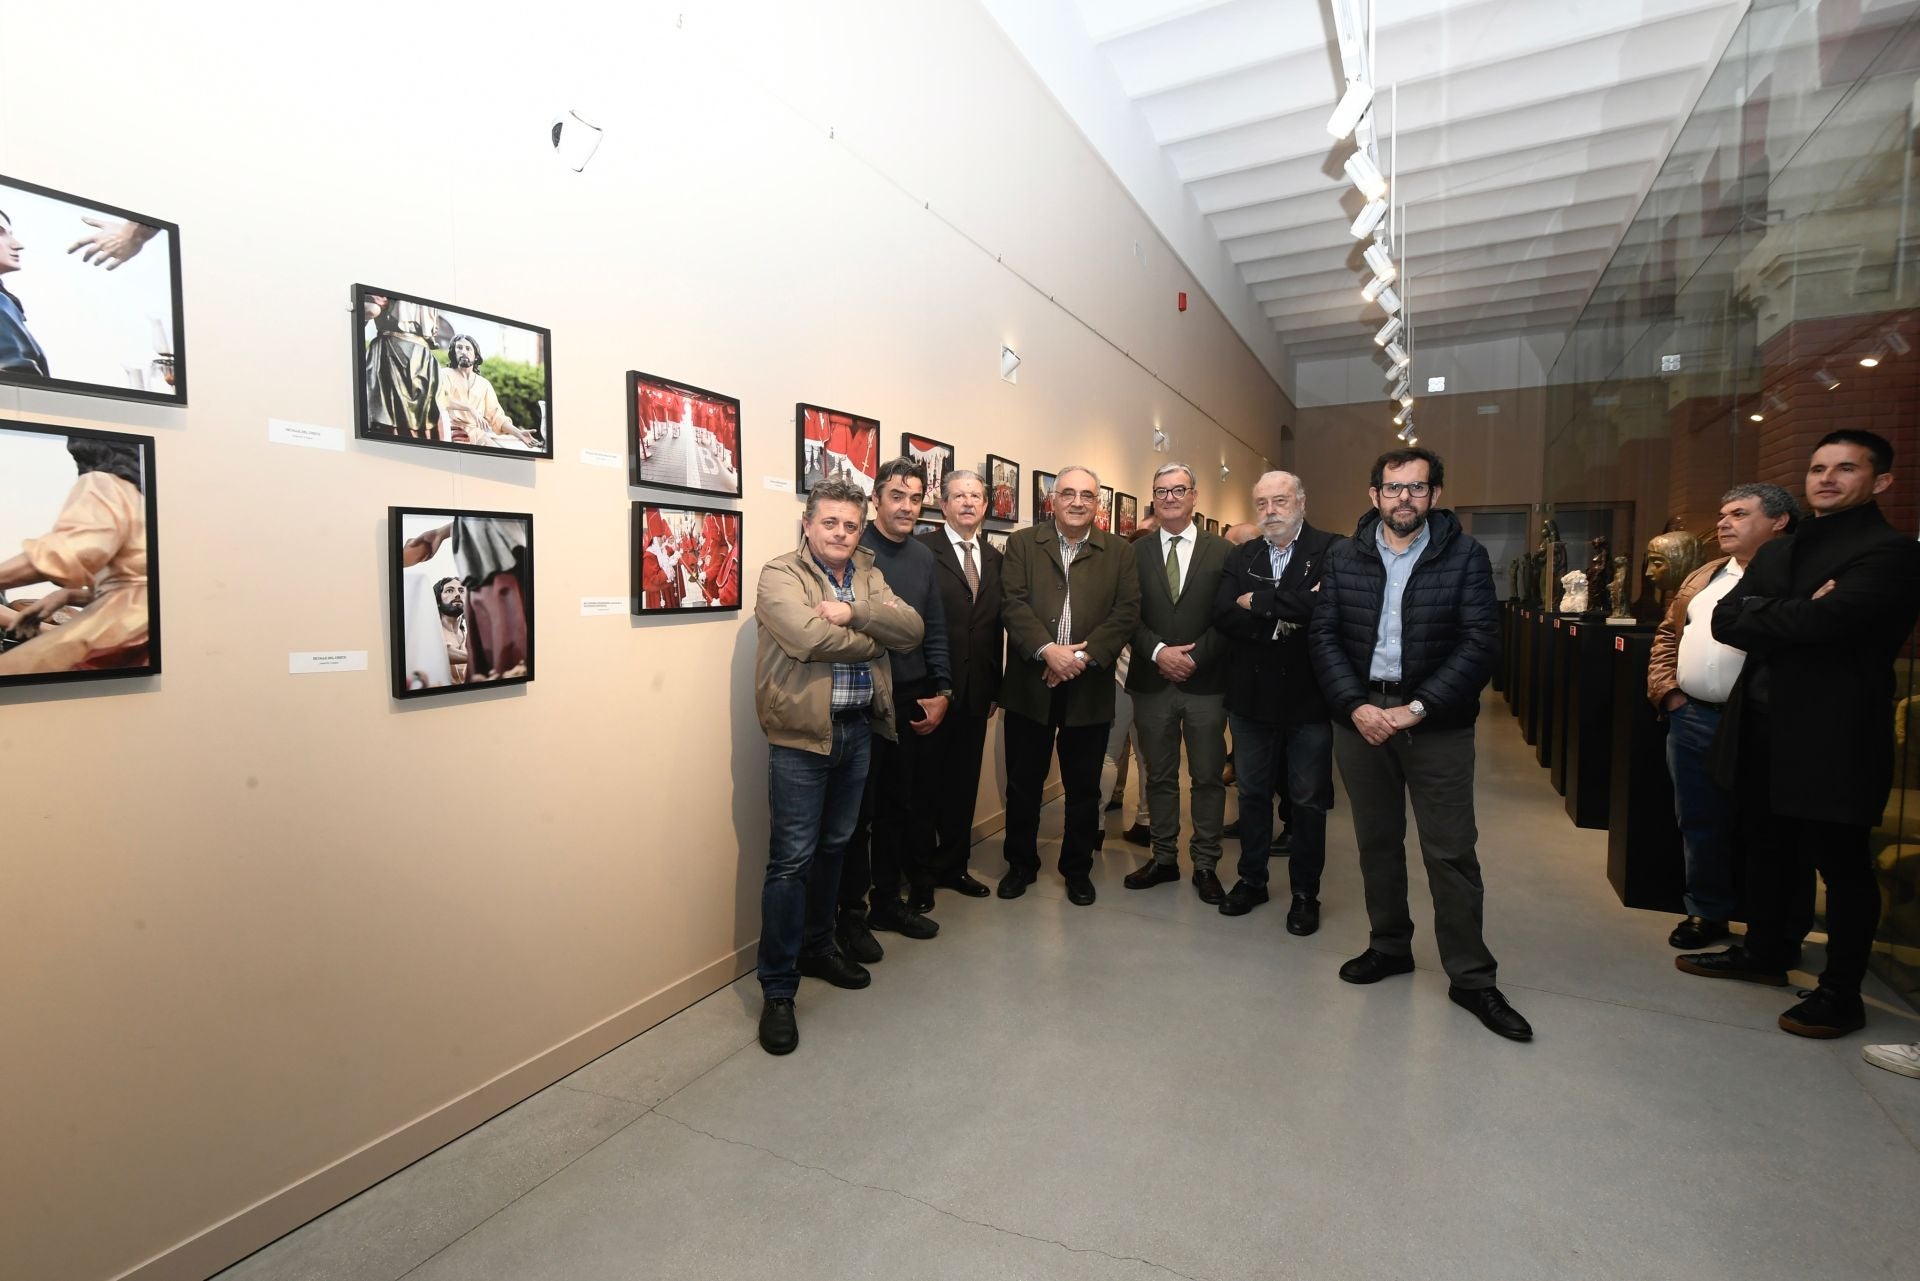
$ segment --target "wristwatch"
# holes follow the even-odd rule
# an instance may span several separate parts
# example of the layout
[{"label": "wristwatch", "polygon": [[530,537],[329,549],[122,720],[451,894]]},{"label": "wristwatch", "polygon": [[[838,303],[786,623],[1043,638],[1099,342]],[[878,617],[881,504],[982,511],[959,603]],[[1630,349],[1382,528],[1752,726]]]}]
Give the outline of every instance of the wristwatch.
[{"label": "wristwatch", "polygon": [[1424,719],[1428,714],[1427,709],[1423,702],[1418,699],[1414,699],[1407,705],[1410,712],[1418,719]]},{"label": "wristwatch", "polygon": [[950,702],[953,696],[953,692],[951,688],[937,689],[933,696],[948,699]]}]

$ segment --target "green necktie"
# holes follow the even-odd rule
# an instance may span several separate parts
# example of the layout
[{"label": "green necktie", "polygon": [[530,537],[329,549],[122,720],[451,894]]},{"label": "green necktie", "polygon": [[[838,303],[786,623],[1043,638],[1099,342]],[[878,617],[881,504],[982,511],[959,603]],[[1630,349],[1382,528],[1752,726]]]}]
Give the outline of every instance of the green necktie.
[{"label": "green necktie", "polygon": [[1177,534],[1170,536],[1171,544],[1166,560],[1167,579],[1170,596],[1177,600],[1181,591],[1181,575],[1178,557],[1178,545],[1182,536]]}]

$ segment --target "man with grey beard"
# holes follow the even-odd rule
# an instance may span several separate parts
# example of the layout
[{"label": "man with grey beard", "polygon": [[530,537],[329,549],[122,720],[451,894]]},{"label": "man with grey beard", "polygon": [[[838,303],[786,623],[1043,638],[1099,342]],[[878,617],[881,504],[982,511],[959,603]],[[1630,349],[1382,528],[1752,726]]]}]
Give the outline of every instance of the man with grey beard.
[{"label": "man with grey beard", "polygon": [[1332,800],[1332,728],[1307,647],[1307,628],[1321,599],[1319,589],[1327,551],[1337,536],[1306,525],[1306,490],[1297,475],[1271,470],[1257,480],[1252,491],[1260,536],[1234,548],[1215,594],[1214,625],[1229,641],[1226,698],[1240,802],[1238,881],[1218,908],[1225,915],[1240,916],[1269,901],[1268,872],[1274,794],[1282,769],[1291,816],[1289,932],[1302,937],[1316,932],[1319,922],[1319,886],[1325,859],[1326,816]]}]

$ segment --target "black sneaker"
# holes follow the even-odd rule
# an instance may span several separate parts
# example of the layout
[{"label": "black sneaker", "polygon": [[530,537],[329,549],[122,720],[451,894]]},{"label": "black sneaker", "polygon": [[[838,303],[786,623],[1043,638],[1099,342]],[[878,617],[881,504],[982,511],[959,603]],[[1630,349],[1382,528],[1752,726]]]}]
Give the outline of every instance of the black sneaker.
[{"label": "black sneaker", "polygon": [[1733,979],[1777,987],[1787,986],[1788,978],[1785,966],[1774,966],[1754,956],[1742,946],[1736,945],[1722,951],[1680,955],[1675,958],[1675,967],[1683,972],[1703,977]]},{"label": "black sneaker", "polygon": [[793,998],[766,998],[759,1022],[758,1034],[763,1050],[772,1055],[784,1055],[792,1052],[798,1045],[798,1032]]},{"label": "black sneaker", "polygon": [[884,950],[868,928],[864,912],[843,910],[839,914],[835,931],[835,939],[838,950],[847,957],[864,965],[873,965],[884,957]]},{"label": "black sneaker", "polygon": [[1862,1029],[1866,1022],[1863,1003],[1858,993],[1843,993],[1821,986],[1809,992],[1800,993],[1806,998],[1779,1017],[1778,1024],[1785,1031],[1800,1036],[1819,1039],[1837,1038]]},{"label": "black sneaker", "polygon": [[797,962],[797,969],[802,976],[824,980],[837,987],[852,990],[864,989],[871,984],[871,975],[864,967],[834,951],[815,956],[801,956]]},{"label": "black sneaker", "polygon": [[939,929],[937,923],[910,909],[900,901],[871,906],[866,923],[871,930],[896,932],[913,939],[925,940],[935,937]]}]

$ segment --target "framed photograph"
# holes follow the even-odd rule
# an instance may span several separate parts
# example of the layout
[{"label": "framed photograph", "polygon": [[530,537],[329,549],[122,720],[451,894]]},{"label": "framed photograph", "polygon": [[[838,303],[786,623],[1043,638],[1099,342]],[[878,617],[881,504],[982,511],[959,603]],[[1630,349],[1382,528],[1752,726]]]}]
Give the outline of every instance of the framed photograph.
[{"label": "framed photograph", "polygon": [[145,436],[0,420],[0,686],[155,675],[161,671],[160,618],[153,438]]},{"label": "framed photograph", "polygon": [[827,478],[847,480],[860,486],[869,496],[873,492],[878,463],[879,421],[842,411],[801,403],[796,405],[796,472],[800,493],[810,492],[814,485]]},{"label": "framed photograph", "polygon": [[1111,486],[1100,485],[1095,520],[1096,529],[1110,533],[1113,529],[1113,520],[1115,497],[1115,491]]},{"label": "framed photograph", "polygon": [[398,506],[389,508],[392,696],[404,699],[531,682],[535,674],[533,517],[529,514]]},{"label": "framed photograph", "polygon": [[1032,472],[1033,498],[1033,521],[1037,523],[1054,519],[1053,496],[1057,480],[1057,473],[1037,471]]},{"label": "framed photograph", "polygon": [[1012,460],[989,454],[986,459],[988,512],[987,519],[1014,523],[1019,520],[1019,503],[1020,465]]},{"label": "framed photograph", "polygon": [[179,228],[174,223],[0,175],[0,382],[111,398],[177,405],[188,404]]},{"label": "framed photograph", "polygon": [[946,524],[945,520],[923,516],[917,521],[914,531],[915,536],[943,530]]},{"label": "framed photograph", "polygon": [[952,445],[929,438],[903,433],[901,439],[901,455],[924,465],[927,472],[927,481],[921,510],[936,512],[940,510],[940,487],[946,474],[956,468],[956,452]]},{"label": "framed photograph", "polygon": [[628,447],[631,485],[734,497],[742,495],[739,400],[722,394],[641,372],[627,372]]},{"label": "framed photograph", "polygon": [[1116,494],[1115,505],[1115,533],[1128,538],[1138,530],[1138,499],[1132,495],[1121,492]]},{"label": "framed photograph", "polygon": [[1191,517],[1191,523],[1194,528],[1204,531],[1207,527],[1207,518],[1196,510]]},{"label": "framed photograph", "polygon": [[987,543],[996,550],[1004,554],[1008,545],[1010,533],[1016,531],[987,531],[985,535]]},{"label": "framed photograph", "polygon": [[355,419],[357,437],[435,448],[518,457],[553,458],[551,338],[547,329],[477,312],[462,311],[440,302],[356,283],[351,320],[355,355]]},{"label": "framed photograph", "polygon": [[743,515],[738,511],[637,501],[632,504],[632,612],[637,615],[708,613],[740,610],[742,597],[741,570]]}]

